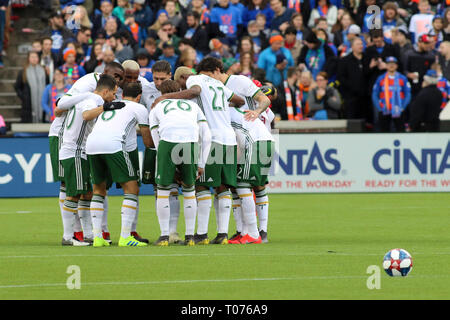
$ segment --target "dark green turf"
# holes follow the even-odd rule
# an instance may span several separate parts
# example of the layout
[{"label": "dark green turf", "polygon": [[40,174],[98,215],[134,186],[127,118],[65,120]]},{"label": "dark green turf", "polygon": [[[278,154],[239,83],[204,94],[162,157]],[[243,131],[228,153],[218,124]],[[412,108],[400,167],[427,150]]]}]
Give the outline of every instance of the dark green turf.
[{"label": "dark green turf", "polygon": [[[0,206],[0,299],[450,299],[450,198],[448,194],[415,194],[270,195],[269,236],[270,243],[259,245],[217,245],[186,247],[176,245],[167,247],[121,248],[114,246],[106,248],[78,248],[61,246],[62,226],[57,198],[15,199],[0,199]],[[404,248],[413,255],[414,268],[407,278],[389,278],[381,268],[381,290],[369,290],[366,285],[369,275],[365,272],[370,265],[381,265],[384,254],[392,248]],[[159,235],[159,226],[157,222],[153,197],[143,197],[140,203],[141,211],[138,231],[153,242]],[[109,218],[112,237],[117,244],[120,228],[120,197],[111,197]],[[70,290],[66,287],[67,269],[72,264],[81,268],[81,290]],[[209,238],[215,237],[215,216],[211,213]],[[181,218],[178,232],[183,235],[183,222]],[[234,233],[234,223],[230,222],[230,234]]]}]

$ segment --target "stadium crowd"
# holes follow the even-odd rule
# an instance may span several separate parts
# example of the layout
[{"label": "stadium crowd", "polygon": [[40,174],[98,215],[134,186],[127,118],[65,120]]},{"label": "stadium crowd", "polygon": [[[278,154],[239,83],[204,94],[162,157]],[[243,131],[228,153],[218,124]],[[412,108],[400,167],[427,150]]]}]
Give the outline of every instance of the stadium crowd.
[{"label": "stadium crowd", "polygon": [[[179,65],[193,69],[205,57],[210,56],[222,59],[227,73],[244,75],[263,82],[271,82],[278,90],[278,99],[271,104],[277,120],[289,120],[364,119],[367,130],[376,132],[439,131],[439,113],[446,106],[450,87],[450,2],[440,0],[387,1],[365,0],[100,0],[60,0],[60,10],[52,10],[50,0],[39,0],[42,15],[49,25],[33,43],[26,65],[17,78],[15,88],[23,103],[22,122],[50,122],[54,117],[55,102],[78,79],[87,73],[103,71],[106,63],[114,61],[121,63],[131,58],[139,62],[141,75],[152,82],[152,65],[159,60],[167,60],[174,71]],[[375,12],[367,9],[372,5],[377,5]]]}]

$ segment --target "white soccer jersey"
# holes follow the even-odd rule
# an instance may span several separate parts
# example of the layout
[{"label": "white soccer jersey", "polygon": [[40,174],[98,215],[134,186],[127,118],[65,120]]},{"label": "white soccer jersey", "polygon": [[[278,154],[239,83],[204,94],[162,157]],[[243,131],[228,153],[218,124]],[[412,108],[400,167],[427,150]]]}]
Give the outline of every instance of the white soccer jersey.
[{"label": "white soccer jersey", "polygon": [[86,142],[86,153],[90,155],[99,154],[112,154],[123,150],[129,152],[134,151],[137,147],[137,142],[136,125],[144,126],[148,126],[148,110],[141,104],[125,100],[121,100],[126,104],[122,109],[107,111],[104,112],[98,117],[94,127]]},{"label": "white soccer jersey", "polygon": [[204,113],[208,122],[211,132],[213,142],[224,145],[236,145],[236,138],[231,123],[229,109],[229,102],[234,94],[231,90],[226,87],[223,83],[208,76],[200,74],[201,75],[193,75],[189,77],[186,83],[188,90],[194,86],[198,86],[202,89],[200,95],[198,98],[198,104]]},{"label": "white soccer jersey", "polygon": [[231,108],[230,112],[231,118],[231,123],[237,137],[239,146],[244,146],[246,141],[249,143],[260,141],[274,141],[272,136],[262,121],[256,118],[254,121],[247,121],[244,117],[244,113],[243,109]]},{"label": "white soccer jersey", "polygon": [[[95,123],[95,120],[85,121],[82,115],[84,111],[87,111],[95,108],[104,103],[100,96],[93,93],[91,97],[77,104],[69,110],[64,128],[63,140],[61,148],[59,152],[59,159],[62,160],[75,157],[80,157],[87,160],[85,147],[86,145],[86,140],[89,135],[90,134]],[[101,104],[98,103],[101,98]]]},{"label": "white soccer jersey", "polygon": [[[99,73],[89,73],[76,81],[71,88],[65,95],[76,95],[82,93],[92,92],[96,89],[98,80],[101,74]],[[49,136],[58,136],[62,137],[63,130],[61,130],[63,126],[64,121],[66,117],[67,113],[66,113],[61,116],[55,118],[51,125],[49,132]]]},{"label": "white soccer jersey", "polygon": [[206,120],[205,116],[198,105],[190,100],[170,99],[166,99],[161,101],[151,110],[149,118],[150,126],[152,130],[157,128],[161,140],[174,143],[195,142],[199,142],[199,129],[198,122]]},{"label": "white soccer jersey", "polygon": [[[146,79],[143,77],[139,76],[138,80],[141,84],[142,88],[142,94],[140,102],[140,104],[144,105],[148,110],[149,111],[150,110],[153,103],[161,94],[159,90],[155,86],[154,82],[150,82]],[[123,99],[123,90],[119,87],[116,94],[117,100],[120,100],[119,101]]]}]

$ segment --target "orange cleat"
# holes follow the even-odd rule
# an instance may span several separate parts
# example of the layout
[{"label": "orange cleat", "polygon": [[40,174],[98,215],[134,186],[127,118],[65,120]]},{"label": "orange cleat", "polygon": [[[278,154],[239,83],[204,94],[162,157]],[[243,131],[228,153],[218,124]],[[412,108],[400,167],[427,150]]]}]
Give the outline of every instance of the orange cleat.
[{"label": "orange cleat", "polygon": [[241,232],[236,232],[228,241],[229,244],[240,244],[240,241],[242,237],[240,233]]},{"label": "orange cleat", "polygon": [[240,239],[240,243],[243,244],[258,244],[262,243],[262,240],[260,235],[257,239],[251,237],[247,234]]}]

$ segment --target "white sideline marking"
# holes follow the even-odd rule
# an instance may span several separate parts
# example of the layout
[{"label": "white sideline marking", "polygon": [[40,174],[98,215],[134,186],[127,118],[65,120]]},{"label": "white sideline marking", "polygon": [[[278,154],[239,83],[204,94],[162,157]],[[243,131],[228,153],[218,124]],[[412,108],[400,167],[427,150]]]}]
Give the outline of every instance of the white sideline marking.
[{"label": "white sideline marking", "polygon": [[25,214],[32,213],[32,211],[18,211],[14,212],[0,212],[0,214]]}]

